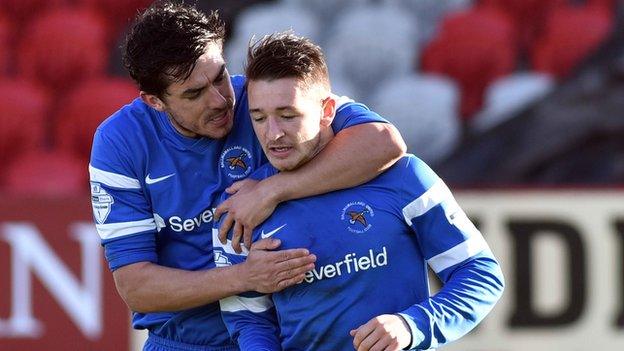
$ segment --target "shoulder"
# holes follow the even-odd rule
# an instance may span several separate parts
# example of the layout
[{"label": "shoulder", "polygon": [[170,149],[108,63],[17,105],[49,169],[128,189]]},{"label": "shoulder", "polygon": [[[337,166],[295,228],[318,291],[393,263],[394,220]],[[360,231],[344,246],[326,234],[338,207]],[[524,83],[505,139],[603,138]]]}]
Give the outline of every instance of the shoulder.
[{"label": "shoulder", "polygon": [[245,88],[246,81],[246,77],[243,75],[232,75],[234,76],[230,76],[230,80],[237,98],[243,94],[245,93],[246,87]]},{"label": "shoulder", "polygon": [[412,154],[407,154],[400,159],[400,160],[396,162],[395,167],[400,168],[404,172],[412,175],[420,180],[425,183],[429,183],[438,179],[438,177],[428,164],[416,156]]},{"label": "shoulder", "polygon": [[355,116],[373,114],[378,115],[369,109],[365,104],[357,102],[353,100],[346,96],[340,96],[336,98],[336,115]]},{"label": "shoulder", "polygon": [[267,163],[262,166],[253,172],[249,177],[250,178],[254,180],[258,180],[259,181],[265,179],[278,173],[278,170],[269,163]]},{"label": "shoulder", "polygon": [[422,160],[412,154],[406,154],[378,178],[386,182],[390,181],[399,183],[397,185],[408,199],[420,196],[441,180],[436,173]]},{"label": "shoulder", "polygon": [[334,119],[332,123],[332,127],[335,133],[336,133],[346,128],[357,125],[366,123],[375,122],[387,123],[387,121],[378,114],[372,111],[365,105],[354,101],[346,97],[342,97],[334,96],[336,103],[336,110]]},{"label": "shoulder", "polygon": [[129,104],[124,106],[100,124],[95,133],[91,153],[91,163],[93,167],[128,175],[138,172],[134,166],[138,159],[143,160],[142,152],[146,139],[153,138],[158,138],[155,131],[156,116],[157,112],[137,98]]},{"label": "shoulder", "polygon": [[117,111],[101,123],[96,132],[105,135],[109,138],[117,139],[118,138],[127,139],[135,135],[145,131],[146,125],[154,122],[153,118],[158,112],[154,110],[146,104],[139,98],[137,98],[130,103],[124,106]]}]

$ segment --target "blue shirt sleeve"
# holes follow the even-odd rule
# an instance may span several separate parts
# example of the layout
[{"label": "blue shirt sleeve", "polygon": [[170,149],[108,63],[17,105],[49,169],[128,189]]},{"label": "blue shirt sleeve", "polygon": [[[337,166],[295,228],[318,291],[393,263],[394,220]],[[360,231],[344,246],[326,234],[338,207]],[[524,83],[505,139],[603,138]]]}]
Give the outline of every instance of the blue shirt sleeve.
[{"label": "blue shirt sleeve", "polygon": [[220,301],[221,312],[223,320],[233,340],[237,342],[241,351],[253,351],[260,350],[264,351],[281,350],[281,345],[279,339],[279,331],[277,317],[270,295],[256,294],[256,296],[246,296],[238,295],[227,298]]},{"label": "blue shirt sleeve", "polygon": [[376,113],[368,109],[365,105],[351,101],[344,101],[339,100],[337,103],[341,104],[337,108],[334,119],[332,123],[332,129],[335,134],[346,128],[361,124],[374,122],[385,123],[389,123],[389,122]]},{"label": "blue shirt sleeve", "polygon": [[155,220],[143,192],[142,186],[137,174],[132,170],[132,161],[126,148],[117,138],[106,135],[104,131],[98,129],[94,138],[91,159],[89,167],[93,213],[97,231],[100,236],[110,270],[114,271],[123,266],[143,261],[152,262],[157,262],[155,235],[157,230]]},{"label": "blue shirt sleeve", "polygon": [[[274,175],[278,173],[279,171],[275,168],[268,162],[266,162],[266,163],[252,173],[249,177],[251,179],[255,180],[260,181]],[[224,201],[225,199],[226,198],[222,198],[220,202]]]},{"label": "blue shirt sleeve", "polygon": [[434,270],[443,283],[441,290],[433,296],[400,312],[410,326],[412,337],[410,348],[421,350],[438,347],[455,340],[472,330],[489,312],[502,294],[504,287],[504,279],[498,263],[481,234],[461,209],[444,183],[424,162],[411,155],[404,180],[408,182],[403,188],[412,190],[406,192],[406,204],[402,211],[405,220],[414,232],[430,267]]},{"label": "blue shirt sleeve", "polygon": [[[279,326],[275,309],[270,295],[253,292],[248,292],[220,300],[221,315],[230,335],[238,344],[241,351],[266,351],[281,350],[281,345],[279,339]],[[239,254],[234,251],[231,244],[232,230],[228,234],[227,244],[222,244],[218,240],[214,243],[215,261],[218,268],[245,262],[249,250],[245,249]],[[254,230],[254,241],[259,240],[258,231]],[[215,228],[218,229],[223,219],[215,223]],[[228,197],[225,192],[220,200],[224,200]]]}]

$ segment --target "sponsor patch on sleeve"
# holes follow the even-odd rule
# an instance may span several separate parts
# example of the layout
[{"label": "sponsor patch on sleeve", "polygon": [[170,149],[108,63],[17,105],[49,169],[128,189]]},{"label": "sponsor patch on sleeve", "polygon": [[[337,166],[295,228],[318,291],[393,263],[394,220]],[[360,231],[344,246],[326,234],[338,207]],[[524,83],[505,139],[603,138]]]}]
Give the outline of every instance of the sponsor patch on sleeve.
[{"label": "sponsor patch on sleeve", "polygon": [[114,201],[113,197],[105,191],[102,187],[100,183],[95,182],[91,182],[91,193],[92,207],[95,220],[100,224],[102,224],[105,222],[111,211],[112,205]]}]

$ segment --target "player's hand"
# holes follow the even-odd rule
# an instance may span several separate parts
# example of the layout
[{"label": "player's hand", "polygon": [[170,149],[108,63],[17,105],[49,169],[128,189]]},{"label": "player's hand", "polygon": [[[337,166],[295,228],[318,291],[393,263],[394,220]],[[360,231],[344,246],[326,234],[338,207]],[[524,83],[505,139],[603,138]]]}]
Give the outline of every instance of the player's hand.
[{"label": "player's hand", "polygon": [[407,324],[402,317],[392,314],[385,314],[376,317],[356,329],[350,331],[350,335],[354,337],[353,344],[356,351],[364,351],[368,350],[375,351],[390,351],[401,350],[409,345],[411,341],[411,332]]},{"label": "player's hand", "polygon": [[262,293],[272,293],[303,281],[305,277],[305,273],[313,269],[316,259],[315,255],[309,253],[308,249],[293,249],[272,251],[279,247],[281,243],[279,239],[267,238],[254,243],[251,248],[246,260],[240,265],[242,269],[242,278],[247,291],[256,291]]},{"label": "player's hand", "polygon": [[236,253],[241,253],[241,240],[248,249],[251,245],[253,229],[269,217],[273,212],[278,203],[275,199],[273,192],[265,186],[265,183],[249,179],[234,183],[225,191],[233,195],[218,206],[215,212],[215,222],[226,212],[228,212],[219,229],[219,239],[224,245],[226,242],[227,234],[233,226],[232,246]]}]

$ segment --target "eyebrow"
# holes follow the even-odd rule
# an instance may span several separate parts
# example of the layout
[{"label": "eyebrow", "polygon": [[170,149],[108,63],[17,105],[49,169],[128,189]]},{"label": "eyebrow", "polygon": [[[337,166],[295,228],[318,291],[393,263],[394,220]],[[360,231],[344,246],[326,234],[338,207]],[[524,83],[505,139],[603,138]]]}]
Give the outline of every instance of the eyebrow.
[{"label": "eyebrow", "polygon": [[[287,111],[285,110],[296,112],[296,110],[294,107],[290,106],[282,106],[275,109],[277,111],[283,112],[281,111]],[[254,109],[249,109],[250,114],[251,113],[258,112],[262,112],[262,109],[256,108]]]},{"label": "eyebrow", "polygon": [[[198,87],[194,87],[186,89],[182,94],[183,96],[194,95],[194,94],[199,92],[206,88],[207,85],[205,85]],[[216,78],[212,79],[211,82],[222,76],[225,70],[225,64],[222,64],[219,71],[216,76]]]}]

